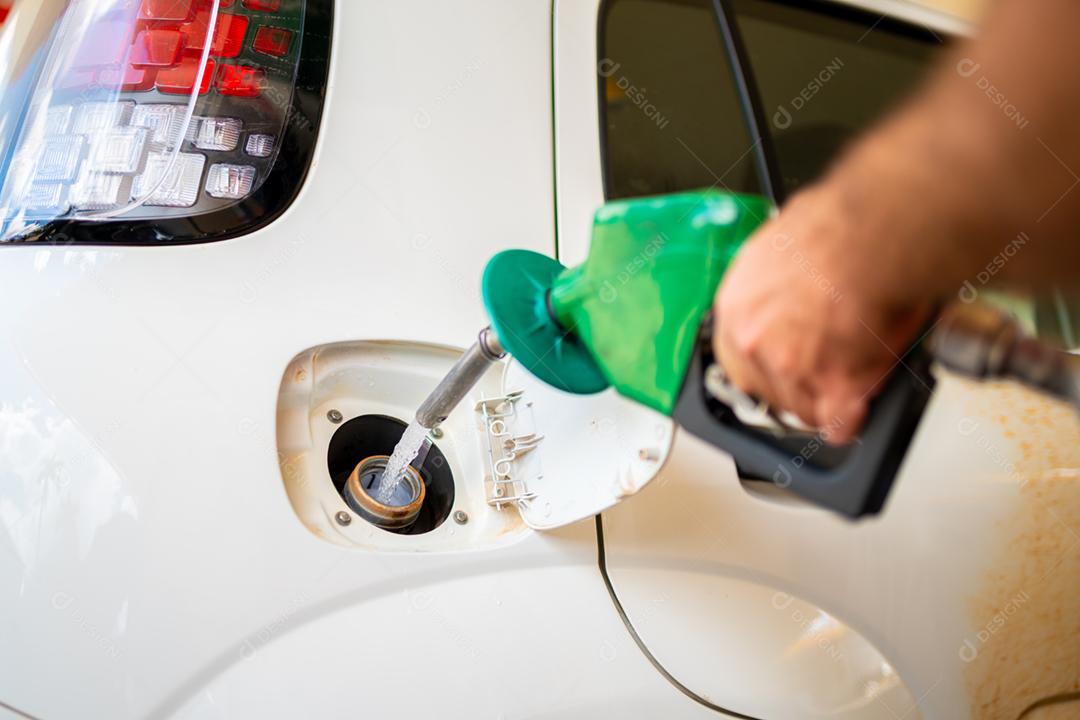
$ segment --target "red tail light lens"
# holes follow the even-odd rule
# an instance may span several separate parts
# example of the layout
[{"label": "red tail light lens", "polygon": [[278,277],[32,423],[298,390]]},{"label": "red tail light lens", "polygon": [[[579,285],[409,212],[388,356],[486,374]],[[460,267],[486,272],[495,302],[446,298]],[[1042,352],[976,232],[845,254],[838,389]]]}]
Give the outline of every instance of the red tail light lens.
[{"label": "red tail light lens", "polygon": [[140,9],[140,18],[144,20],[171,21],[177,22],[190,19],[195,11],[196,0],[143,0]]},{"label": "red tail light lens", "polygon": [[249,98],[259,97],[265,84],[265,73],[261,68],[238,65],[226,65],[221,67],[216,80],[218,92],[222,95]]},{"label": "red tail light lens", "polygon": [[0,111],[0,242],[182,243],[221,239],[250,231],[281,213],[296,195],[311,158],[322,107],[328,62],[333,0],[41,0],[57,17],[50,36],[25,44],[26,75],[4,90]]},{"label": "red tail light lens", "polygon": [[134,69],[140,66],[162,66],[169,67],[175,65],[180,59],[181,52],[184,46],[184,36],[179,30],[163,29],[147,29],[138,33],[134,42],[128,64]]},{"label": "red tail light lens", "polygon": [[190,95],[198,84],[200,95],[208,92],[216,67],[214,60],[207,60],[204,66],[197,58],[183,58],[176,64],[158,71],[155,84],[157,90],[162,93],[181,95]]},{"label": "red tail light lens", "polygon": [[292,31],[286,29],[265,25],[258,28],[253,44],[254,49],[258,52],[279,57],[285,57],[290,52],[293,35]]},{"label": "red tail light lens", "polygon": [[254,10],[269,12],[279,12],[281,5],[281,0],[243,0],[244,7]]}]

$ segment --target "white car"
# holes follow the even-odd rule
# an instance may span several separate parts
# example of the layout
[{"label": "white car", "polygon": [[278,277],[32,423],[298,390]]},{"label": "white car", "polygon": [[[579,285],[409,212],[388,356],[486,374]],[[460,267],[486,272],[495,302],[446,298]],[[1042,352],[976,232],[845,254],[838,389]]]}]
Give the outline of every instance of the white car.
[{"label": "white car", "polygon": [[[592,214],[608,199],[711,186],[755,193],[762,183],[712,5],[708,0],[461,0],[19,0],[0,33],[0,238],[0,718],[609,717],[914,718],[1075,716],[1080,654],[1080,428],[1070,408],[1010,384],[979,386],[943,373],[884,511],[855,523],[738,474],[731,458],[675,429],[669,420],[613,394],[577,397],[546,388],[509,362],[496,367],[442,427],[423,469],[429,492],[421,518],[404,533],[378,529],[351,511],[339,490],[361,455],[387,452],[421,400],[487,322],[477,289],[485,261],[503,248],[525,247],[573,264],[585,258]],[[893,0],[799,3],[747,0],[732,3],[785,191],[816,176],[841,145],[910,89],[947,40],[968,30],[950,17]],[[1055,305],[1024,304],[1036,330],[1068,338],[1074,331],[1061,296]],[[506,438],[543,435],[542,442],[511,455]]]}]

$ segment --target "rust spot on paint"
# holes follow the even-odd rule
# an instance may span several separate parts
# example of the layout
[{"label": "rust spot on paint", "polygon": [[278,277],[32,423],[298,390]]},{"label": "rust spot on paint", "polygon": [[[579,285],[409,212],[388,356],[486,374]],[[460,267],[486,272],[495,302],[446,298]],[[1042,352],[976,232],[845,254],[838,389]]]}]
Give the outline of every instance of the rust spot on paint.
[{"label": "rust spot on paint", "polygon": [[1015,507],[996,523],[1002,541],[998,555],[987,572],[982,588],[969,604],[969,613],[976,631],[961,650],[975,718],[1014,720],[1027,708],[1042,698],[1080,689],[1080,421],[1072,407],[1049,400],[1016,386],[1000,385],[979,393],[972,412],[1000,426],[1003,447],[1012,462],[1018,486]]},{"label": "rust spot on paint", "polygon": [[978,634],[968,642],[960,657],[970,661],[964,672],[974,701],[975,717],[1013,719],[1034,702],[1050,695],[1080,689],[1080,533],[1080,472],[1061,472],[1032,477],[1022,488],[1017,509],[998,524],[1003,538],[1003,553],[988,574],[983,591],[970,602],[969,610]]},{"label": "rust spot on paint", "polygon": [[307,377],[307,370],[302,367],[296,370],[295,377],[296,382],[302,382],[306,381]]},{"label": "rust spot on paint", "polygon": [[512,513],[506,513],[506,517],[504,520],[504,526],[496,533],[496,538],[501,538],[512,535],[515,535],[527,529],[523,519],[519,513],[514,512]]}]

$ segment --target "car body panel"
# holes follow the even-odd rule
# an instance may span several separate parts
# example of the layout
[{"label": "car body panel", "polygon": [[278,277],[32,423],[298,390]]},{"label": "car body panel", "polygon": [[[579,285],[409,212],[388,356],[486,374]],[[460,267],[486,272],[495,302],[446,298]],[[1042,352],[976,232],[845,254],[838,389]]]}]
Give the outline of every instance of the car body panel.
[{"label": "car body panel", "polygon": [[[343,597],[330,609],[307,622],[284,619],[280,629],[270,628],[242,650],[246,656],[215,677],[176,714],[177,718],[294,717],[506,717],[590,718],[610,714],[623,717],[707,718],[714,714],[676,691],[644,660],[613,612],[603,587],[596,582],[596,567],[517,565],[518,557],[502,551],[505,563],[482,562],[488,571],[474,576],[455,569],[421,586],[369,598]],[[571,592],[552,592],[552,588],[575,589]]]},{"label": "car body panel", "polygon": [[[786,621],[803,631],[803,654],[816,656],[823,669],[852,662],[849,633],[863,635],[886,659],[893,671],[866,678],[827,706],[837,711],[859,701],[883,717],[908,707],[884,692],[894,671],[904,681],[924,718],[1015,717],[1032,702],[1072,689],[1080,650],[1077,644],[1080,580],[1080,548],[1075,533],[1080,524],[1080,427],[1073,409],[1014,386],[985,387],[943,376],[882,515],[855,523],[737,478],[734,466],[707,445],[681,432],[665,471],[640,496],[604,514],[609,575],[632,624],[665,667],[689,687],[712,698],[774,697],[799,685],[782,673],[740,672],[741,687],[713,668],[743,669],[750,661],[730,658],[730,639]],[[726,599],[715,578],[740,578],[772,590],[769,602],[748,608]],[[788,606],[791,599],[807,603],[828,615],[828,621],[811,622]],[[736,618],[701,611],[702,605],[742,610]],[[679,572],[679,592],[671,590],[671,573]],[[1032,676],[1025,672],[1035,662],[1046,669]]]}]

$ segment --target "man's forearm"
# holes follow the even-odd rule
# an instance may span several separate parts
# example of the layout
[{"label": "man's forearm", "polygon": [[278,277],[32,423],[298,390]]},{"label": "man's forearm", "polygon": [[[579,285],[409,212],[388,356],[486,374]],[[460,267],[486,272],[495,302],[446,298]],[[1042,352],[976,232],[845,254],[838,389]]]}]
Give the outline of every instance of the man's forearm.
[{"label": "man's forearm", "polygon": [[[921,94],[858,145],[833,170],[819,189],[836,212],[849,213],[867,241],[861,248],[847,248],[834,259],[899,302],[946,295],[980,272],[1019,237],[1021,241],[995,269],[995,280],[1024,285],[1080,276],[1080,242],[1069,241],[1080,222],[1080,188],[1073,189],[1080,175],[1080,46],[1073,38],[1080,25],[1080,3],[1070,0],[1005,0],[996,7],[979,38],[961,45],[949,57]],[[898,238],[887,245],[876,241],[878,236]]]}]

